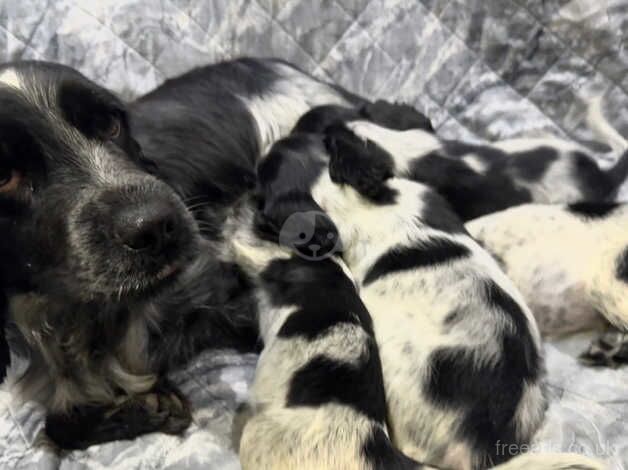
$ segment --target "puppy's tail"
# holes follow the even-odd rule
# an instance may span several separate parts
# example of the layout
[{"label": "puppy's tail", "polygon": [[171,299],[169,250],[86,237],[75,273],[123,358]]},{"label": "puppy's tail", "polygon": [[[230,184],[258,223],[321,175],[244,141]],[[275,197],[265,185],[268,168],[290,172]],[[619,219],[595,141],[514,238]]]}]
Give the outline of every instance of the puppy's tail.
[{"label": "puppy's tail", "polygon": [[628,140],[621,136],[618,131],[611,126],[604,116],[602,109],[602,96],[597,96],[591,100],[588,107],[586,120],[589,127],[600,141],[610,146],[615,153],[622,153],[628,151]]},{"label": "puppy's tail", "polygon": [[493,468],[493,470],[592,470],[605,470],[609,467],[599,460],[593,459],[580,454],[570,453],[541,453],[537,454],[531,453],[522,454],[504,463]]},{"label": "puppy's tail", "polygon": [[613,151],[621,155],[615,164],[605,171],[611,184],[611,190],[615,191],[625,182],[628,177],[628,140],[621,136],[617,130],[613,128],[603,115],[602,108],[602,97],[598,96],[589,103],[587,114],[587,122],[589,127],[600,141],[609,145]]}]

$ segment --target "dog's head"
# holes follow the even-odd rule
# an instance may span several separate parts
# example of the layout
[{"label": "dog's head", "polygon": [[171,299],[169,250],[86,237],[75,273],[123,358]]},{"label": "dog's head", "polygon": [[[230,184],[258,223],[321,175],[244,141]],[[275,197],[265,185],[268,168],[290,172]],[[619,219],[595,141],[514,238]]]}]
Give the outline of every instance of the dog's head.
[{"label": "dog's head", "polygon": [[183,203],[170,188],[150,173],[153,168],[130,133],[124,105],[116,97],[70,68],[41,62],[24,62],[0,66],[0,234],[0,285],[11,288],[33,290],[49,295],[60,295],[83,301],[120,300],[145,296],[178,272],[193,254],[197,238],[195,226]]}]

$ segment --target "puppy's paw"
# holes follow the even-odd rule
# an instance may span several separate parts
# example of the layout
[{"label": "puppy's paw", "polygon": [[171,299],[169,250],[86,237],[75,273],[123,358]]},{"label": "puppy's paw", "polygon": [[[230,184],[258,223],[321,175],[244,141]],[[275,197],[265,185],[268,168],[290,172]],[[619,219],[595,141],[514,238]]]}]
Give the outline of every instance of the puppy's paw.
[{"label": "puppy's paw", "polygon": [[330,157],[329,170],[331,180],[337,183],[350,185],[366,198],[378,203],[390,203],[394,198],[395,193],[386,185],[386,181],[394,175],[394,161],[390,155],[370,140],[363,140],[352,132],[344,125],[335,125],[326,129],[325,144]]},{"label": "puppy's paw", "polygon": [[365,105],[360,109],[360,114],[365,118],[380,126],[395,130],[403,131],[414,129],[418,129],[433,133],[434,129],[429,118],[411,106],[403,103],[393,103],[383,100],[379,100]]},{"label": "puppy's paw", "polygon": [[587,351],[581,354],[579,358],[580,362],[589,366],[617,368],[628,364],[628,334],[617,330],[612,329],[605,332],[591,343]]}]

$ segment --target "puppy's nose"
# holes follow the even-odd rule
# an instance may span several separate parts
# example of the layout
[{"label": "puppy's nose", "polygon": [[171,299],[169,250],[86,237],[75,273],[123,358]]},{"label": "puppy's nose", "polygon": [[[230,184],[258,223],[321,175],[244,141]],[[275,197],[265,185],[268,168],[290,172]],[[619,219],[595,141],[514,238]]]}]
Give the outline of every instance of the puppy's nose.
[{"label": "puppy's nose", "polygon": [[133,251],[141,251],[153,253],[158,253],[178,238],[180,229],[178,215],[174,207],[167,203],[155,201],[147,204],[122,209],[114,219],[114,233],[117,239],[127,248]]}]

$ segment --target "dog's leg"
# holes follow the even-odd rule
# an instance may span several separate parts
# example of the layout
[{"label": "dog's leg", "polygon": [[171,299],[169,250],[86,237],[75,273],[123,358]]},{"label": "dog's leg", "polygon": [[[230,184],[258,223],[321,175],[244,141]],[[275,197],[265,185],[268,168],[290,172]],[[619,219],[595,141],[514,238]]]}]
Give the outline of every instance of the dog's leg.
[{"label": "dog's leg", "polygon": [[99,443],[117,440],[132,439],[140,435],[152,432],[162,432],[168,434],[181,434],[191,423],[191,412],[186,399],[174,386],[164,379],[158,383],[151,391],[126,398],[118,404],[107,406],[85,406],[76,408],[65,414],[51,414],[46,417],[45,429],[48,436],[58,447],[66,449],[83,449]]},{"label": "dog's leg", "polygon": [[620,331],[610,326],[610,328],[592,341],[587,351],[581,354],[579,358],[583,364],[591,366],[600,366],[616,368],[628,364],[628,333]]}]

